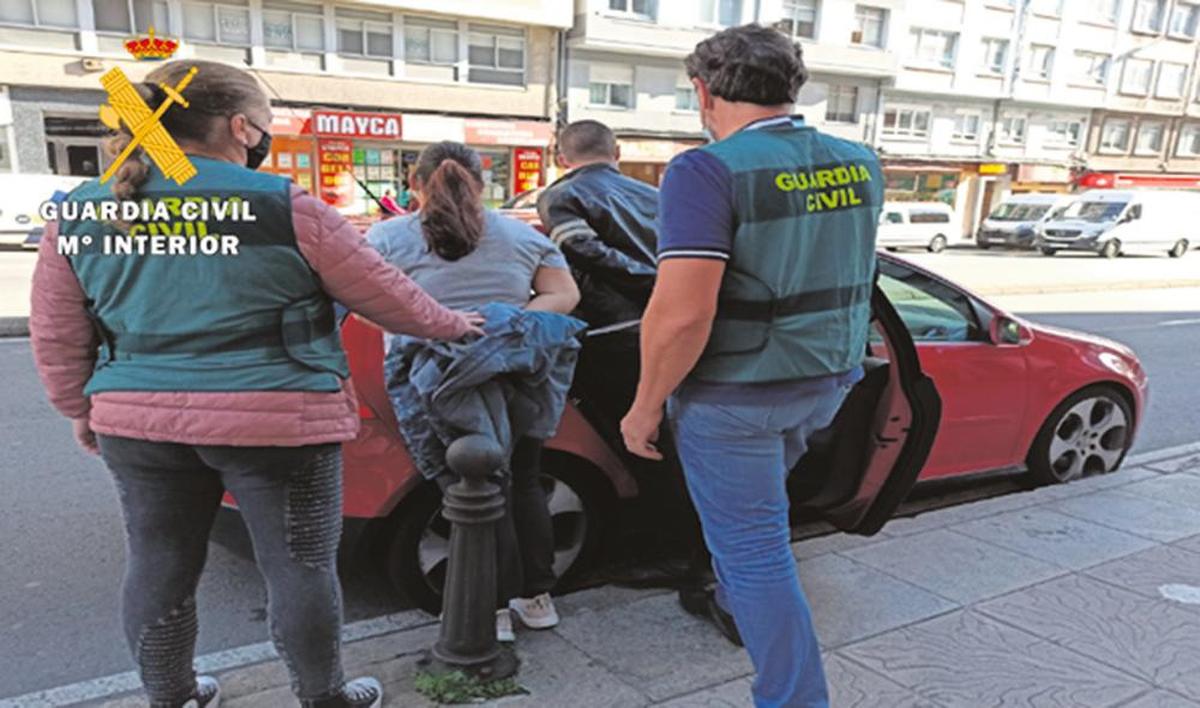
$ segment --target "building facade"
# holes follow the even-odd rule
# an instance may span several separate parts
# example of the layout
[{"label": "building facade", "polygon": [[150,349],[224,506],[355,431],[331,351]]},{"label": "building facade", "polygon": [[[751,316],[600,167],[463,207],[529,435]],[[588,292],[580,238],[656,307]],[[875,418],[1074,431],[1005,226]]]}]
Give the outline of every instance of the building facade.
[{"label": "building facade", "polygon": [[[461,140],[478,148],[484,157],[487,182],[484,195],[495,204],[544,180],[557,88],[560,36],[572,23],[571,5],[560,0],[364,0],[360,2],[261,0],[3,0],[0,11],[0,170],[86,175],[99,174],[110,160],[99,147],[105,130],[98,120],[97,107],[106,101],[98,77],[111,67],[121,67],[131,80],[140,82],[155,63],[134,61],[123,48],[124,41],[155,28],[157,34],[182,41],[175,58],[213,59],[248,67],[270,91],[275,115],[273,149],[265,169],[285,174],[352,214],[375,208],[361,184],[376,193],[403,188],[420,147],[439,140]],[[331,166],[348,165],[345,176]]]},{"label": "building facade", "polygon": [[887,165],[889,196],[898,199],[941,199],[955,206],[961,218],[963,239],[970,239],[983,216],[1008,192],[1068,191],[1094,185],[1200,186],[1196,158],[1200,129],[1196,125],[1199,4],[1191,0],[912,0],[894,11],[864,0],[856,8],[882,11],[882,23],[904,29],[886,34],[899,41],[900,65],[894,84],[885,88],[873,141]]}]

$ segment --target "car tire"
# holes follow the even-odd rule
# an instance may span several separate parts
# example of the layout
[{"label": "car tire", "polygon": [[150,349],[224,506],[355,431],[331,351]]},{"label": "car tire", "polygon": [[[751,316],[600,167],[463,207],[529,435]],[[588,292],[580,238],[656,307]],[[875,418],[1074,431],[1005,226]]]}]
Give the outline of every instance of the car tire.
[{"label": "car tire", "polygon": [[1100,256],[1107,259],[1113,259],[1118,257],[1121,252],[1121,243],[1116,239],[1111,239],[1105,243],[1099,252]]},{"label": "car tire", "polygon": [[1057,249],[1045,247],[1038,248],[1043,256],[1053,257],[1058,253]]},{"label": "car tire", "polygon": [[1098,385],[1085,388],[1069,396],[1052,411],[1035,438],[1026,459],[1027,467],[1035,483],[1043,485],[1066,483],[1087,475],[1108,473],[1118,469],[1130,447],[1134,417],[1130,404],[1118,390],[1109,385]]},{"label": "car tire", "polygon": [[[436,483],[426,482],[412,492],[397,508],[384,528],[383,551],[387,578],[392,587],[413,605],[433,615],[440,614],[442,605],[442,589],[448,564],[450,525],[441,515],[442,495]],[[543,457],[543,484],[551,491],[549,500],[555,532],[555,569],[559,575],[557,589],[568,586],[591,566],[601,545],[605,522],[614,496],[599,470],[573,456],[547,451]]]},{"label": "car tire", "polygon": [[977,243],[977,247],[981,250],[988,250],[992,247],[990,243]]},{"label": "car tire", "polygon": [[930,253],[938,254],[944,251],[947,245],[947,238],[943,235],[937,234],[930,242],[927,248]]},{"label": "car tire", "polygon": [[898,251],[898,247],[885,247],[885,250],[890,253],[894,253]]},{"label": "car tire", "polygon": [[1181,239],[1174,244],[1172,248],[1167,254],[1172,258],[1179,258],[1185,255],[1189,248],[1189,243],[1187,240]]}]

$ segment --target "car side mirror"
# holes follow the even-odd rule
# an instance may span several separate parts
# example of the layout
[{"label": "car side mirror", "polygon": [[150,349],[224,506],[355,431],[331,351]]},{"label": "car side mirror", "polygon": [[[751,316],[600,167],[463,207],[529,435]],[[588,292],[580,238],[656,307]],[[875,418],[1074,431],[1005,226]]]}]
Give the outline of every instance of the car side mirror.
[{"label": "car side mirror", "polygon": [[991,319],[990,334],[991,341],[996,345],[1009,346],[1018,346],[1028,343],[1032,338],[1030,331],[1016,320],[1003,315],[996,315]]}]

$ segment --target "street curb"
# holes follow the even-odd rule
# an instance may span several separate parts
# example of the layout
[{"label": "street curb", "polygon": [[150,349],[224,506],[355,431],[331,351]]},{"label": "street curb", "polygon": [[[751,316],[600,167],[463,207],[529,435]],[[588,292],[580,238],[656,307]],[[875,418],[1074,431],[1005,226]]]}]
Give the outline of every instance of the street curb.
[{"label": "street curb", "polygon": [[1200,288],[1200,279],[1182,279],[1180,280],[1152,281],[1121,281],[1106,283],[1040,285],[1005,287],[980,287],[964,286],[969,290],[983,296],[1058,294],[1105,292],[1115,290],[1148,290],[1194,288]]},{"label": "street curb", "polygon": [[23,337],[29,336],[29,317],[0,317],[0,338]]}]

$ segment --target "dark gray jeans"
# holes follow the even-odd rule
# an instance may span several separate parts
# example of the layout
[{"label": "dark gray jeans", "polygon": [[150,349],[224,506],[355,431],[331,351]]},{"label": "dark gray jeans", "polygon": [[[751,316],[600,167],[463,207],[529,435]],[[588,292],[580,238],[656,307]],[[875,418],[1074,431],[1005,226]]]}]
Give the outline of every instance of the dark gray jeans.
[{"label": "dark gray jeans", "polygon": [[344,681],[340,659],[341,591],[336,571],[336,554],[342,526],[342,461],[340,445],[273,447],[195,446],[98,435],[102,456],[117,482],[126,527],[127,563],[122,590],[121,611],[125,634],[152,706],[180,706],[196,687],[193,660],[197,629],[195,592],[205,562],[209,535],[224,491],[233,493],[252,538],[257,564],[266,581],[270,634],[291,675],[293,692],[302,700],[325,698],[339,691]]}]

